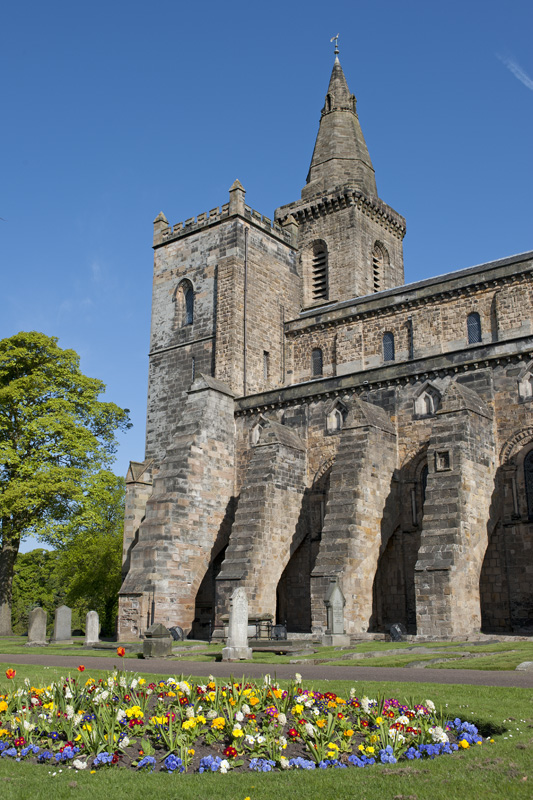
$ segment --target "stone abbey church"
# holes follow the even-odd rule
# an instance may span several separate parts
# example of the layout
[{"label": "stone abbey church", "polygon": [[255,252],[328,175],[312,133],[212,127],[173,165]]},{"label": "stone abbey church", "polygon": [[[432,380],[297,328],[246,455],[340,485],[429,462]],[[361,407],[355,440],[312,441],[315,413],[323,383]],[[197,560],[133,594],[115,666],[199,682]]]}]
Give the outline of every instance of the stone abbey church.
[{"label": "stone abbey church", "polygon": [[120,593],[119,638],[137,639],[152,622],[181,626],[189,635],[204,639],[227,616],[231,594],[238,586],[246,589],[250,620],[286,623],[289,634],[322,634],[327,628],[325,597],[336,582],[345,598],[344,629],[351,636],[383,632],[398,621],[413,635],[432,637],[461,637],[481,632],[533,633],[533,251],[405,286],[402,247],[406,220],[378,196],[374,171],[359,122],[355,100],[336,57],[302,199],[277,208],[273,221],[249,207],[239,180],[229,189],[229,202],[172,226],[161,212],[154,222],[155,253],[145,461],[132,462],[128,471],[123,583]]}]

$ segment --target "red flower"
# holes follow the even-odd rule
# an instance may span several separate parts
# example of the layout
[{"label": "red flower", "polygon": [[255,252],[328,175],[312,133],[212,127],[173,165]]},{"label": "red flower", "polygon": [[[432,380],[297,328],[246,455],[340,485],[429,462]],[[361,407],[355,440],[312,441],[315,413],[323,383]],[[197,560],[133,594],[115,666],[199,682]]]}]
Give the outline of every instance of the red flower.
[{"label": "red flower", "polygon": [[9,679],[13,679],[16,675],[16,670],[12,669],[13,668],[8,668],[5,673],[7,678]]},{"label": "red flower", "polygon": [[288,736],[293,739],[297,738],[299,735],[298,731],[294,728],[290,728],[288,732]]},{"label": "red flower", "polygon": [[236,748],[232,746],[228,746],[223,752],[224,756],[227,758],[233,758],[237,756],[237,752]]},{"label": "red flower", "polygon": [[24,746],[25,742],[25,740],[23,736],[20,737],[14,740],[14,743],[15,747],[20,747]]},{"label": "red flower", "polygon": [[85,669],[84,665],[79,665],[77,669],[79,670],[77,671],[83,672]]},{"label": "red flower", "polygon": [[119,657],[124,657],[126,652],[124,647],[120,646],[121,647],[118,647],[116,652]]}]

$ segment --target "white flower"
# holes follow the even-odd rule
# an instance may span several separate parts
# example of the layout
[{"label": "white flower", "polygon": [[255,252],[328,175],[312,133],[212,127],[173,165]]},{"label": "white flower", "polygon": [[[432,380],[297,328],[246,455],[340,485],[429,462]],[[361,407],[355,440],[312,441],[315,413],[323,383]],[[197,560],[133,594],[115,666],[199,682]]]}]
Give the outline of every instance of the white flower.
[{"label": "white flower", "polygon": [[246,735],[245,738],[245,743],[250,746],[253,746],[255,743],[255,737],[251,735]]},{"label": "white flower", "polygon": [[217,717],[218,716],[217,711],[213,710],[209,710],[211,711],[208,711],[207,715],[206,715],[208,719],[213,719]]},{"label": "white flower", "polygon": [[287,740],[284,736],[280,736],[279,740],[279,744],[281,749],[285,749],[287,745]]},{"label": "white flower", "polygon": [[355,688],[351,688],[350,691],[350,697],[351,699],[355,698],[356,694],[356,692]]},{"label": "white flower", "polygon": [[402,715],[398,717],[397,722],[402,725],[409,725],[409,719],[407,716],[403,715]]},{"label": "white flower", "polygon": [[263,681],[265,685],[270,685],[271,681],[271,677],[268,673],[264,675],[264,677]]},{"label": "white flower", "polygon": [[226,760],[222,760],[219,768],[221,773],[224,774],[228,772],[229,766],[229,762]]},{"label": "white flower", "polygon": [[238,722],[235,722],[233,726],[234,731],[235,729],[239,730],[242,729],[242,725]]},{"label": "white flower", "polygon": [[389,737],[395,741],[404,742],[406,741],[406,737],[402,734],[396,729],[391,728],[388,733]]},{"label": "white flower", "polygon": [[263,744],[265,741],[265,737],[261,735],[256,736],[256,740],[257,744]]},{"label": "white flower", "polygon": [[36,727],[35,724],[31,723],[26,720],[24,720],[23,725],[25,731],[32,731]]},{"label": "white flower", "polygon": [[121,749],[125,749],[129,746],[130,742],[129,738],[126,736],[120,740],[118,745]]},{"label": "white flower", "polygon": [[185,681],[183,681],[178,684],[179,688],[184,694],[189,695],[190,693],[190,688],[189,684]]},{"label": "white flower", "polygon": [[214,676],[210,674],[208,677],[208,682],[211,683],[215,682],[215,680]]},{"label": "white flower", "polygon": [[66,688],[64,695],[65,699],[72,699],[73,695],[69,688]]},{"label": "white flower", "polygon": [[88,765],[87,762],[84,762],[79,759],[77,759],[73,761],[73,767],[77,770],[81,770],[86,769]]},{"label": "white flower", "polygon": [[428,710],[432,712],[435,711],[435,704],[430,700],[426,699],[426,706],[428,709]]},{"label": "white flower", "polygon": [[71,705],[67,705],[65,711],[67,719],[70,720],[74,717],[75,713],[75,708]]},{"label": "white flower", "polygon": [[131,681],[130,688],[134,690],[137,687],[138,683],[138,679],[134,679]]},{"label": "white flower", "polygon": [[193,718],[195,715],[195,710],[193,706],[187,706],[186,711],[186,717],[189,719]]},{"label": "white flower", "polygon": [[283,756],[281,756],[280,761],[280,765],[282,769],[289,769],[289,759]]},{"label": "white flower", "polygon": [[245,714],[249,714],[250,712],[250,708],[247,704],[243,704],[242,709],[242,710],[244,713]]},{"label": "white flower", "polygon": [[239,722],[242,722],[244,719],[244,715],[241,711],[237,711],[235,715],[235,719]]},{"label": "white flower", "polygon": [[31,700],[32,705],[37,705],[39,702],[38,698],[33,696],[32,695]]},{"label": "white flower", "polygon": [[119,681],[119,685],[123,688],[126,688],[127,686],[126,678],[125,677],[121,677]]},{"label": "white flower", "polygon": [[429,729],[431,735],[434,742],[444,743],[448,743],[449,739],[447,735],[444,731],[442,727],[438,726],[434,726]]},{"label": "white flower", "polygon": [[302,678],[301,674],[297,673],[295,673],[295,683],[297,684],[301,684],[302,680]]},{"label": "white flower", "polygon": [[278,715],[277,720],[280,725],[284,725],[287,723],[287,719],[285,714],[282,712],[281,711]]},{"label": "white flower", "polygon": [[320,710],[318,707],[314,707],[312,710],[313,715],[315,716],[319,716],[320,714]]},{"label": "white flower", "polygon": [[310,698],[306,700],[305,700],[304,704],[306,708],[311,708],[314,704],[314,698]]},{"label": "white flower", "polygon": [[315,734],[314,726],[311,723],[307,722],[304,727],[305,727],[305,730],[310,737],[314,738]]},{"label": "white flower", "polygon": [[116,718],[117,722],[121,722],[121,720],[125,719],[127,715],[126,716],[126,711],[123,709],[119,709],[117,712]]},{"label": "white flower", "polygon": [[376,700],[375,699],[371,699],[366,696],[362,698],[361,702],[361,706],[364,712],[365,713],[369,713],[369,712],[371,706],[376,704]]},{"label": "white flower", "polygon": [[111,677],[107,679],[107,686],[110,688],[108,689],[113,689],[115,684],[115,680]]}]

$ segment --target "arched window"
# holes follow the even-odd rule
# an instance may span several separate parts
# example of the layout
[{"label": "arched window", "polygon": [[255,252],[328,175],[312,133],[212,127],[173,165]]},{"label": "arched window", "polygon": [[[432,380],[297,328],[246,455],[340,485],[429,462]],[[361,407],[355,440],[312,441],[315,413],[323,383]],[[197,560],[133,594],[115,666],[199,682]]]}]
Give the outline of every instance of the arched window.
[{"label": "arched window", "polygon": [[482,341],[481,330],[481,323],[479,314],[477,312],[473,312],[467,316],[468,344],[478,343]]},{"label": "arched window", "polygon": [[194,321],[194,289],[190,281],[185,280],[180,283],[177,289],[175,297],[176,308],[175,317],[175,325],[177,328],[192,325]]},{"label": "arched window", "polygon": [[312,352],[312,376],[317,377],[322,376],[323,372],[323,354],[321,348],[315,348]]},{"label": "arched window", "polygon": [[194,318],[194,291],[192,286],[188,286],[185,290],[185,325],[189,325],[193,324]]},{"label": "arched window", "polygon": [[376,242],[372,252],[372,269],[373,291],[378,292],[383,289],[384,270],[384,266],[389,263],[389,259],[387,251],[380,242]]},{"label": "arched window", "polygon": [[392,332],[386,332],[383,336],[382,344],[383,350],[383,360],[387,362],[388,361],[395,361],[395,349],[394,336]]},{"label": "arched window", "polygon": [[323,299],[328,300],[328,257],[326,245],[322,242],[317,242],[313,245],[312,262],[312,298],[313,302]]},{"label": "arched window", "polygon": [[529,521],[533,520],[533,450],[531,450],[524,459],[524,477],[526,492],[527,511]]}]

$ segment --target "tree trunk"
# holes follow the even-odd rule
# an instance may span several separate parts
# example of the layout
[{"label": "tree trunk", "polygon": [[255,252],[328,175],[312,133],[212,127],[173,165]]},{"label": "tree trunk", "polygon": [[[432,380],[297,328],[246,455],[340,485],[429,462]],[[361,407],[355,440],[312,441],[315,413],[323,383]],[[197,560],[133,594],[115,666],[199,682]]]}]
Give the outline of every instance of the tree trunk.
[{"label": "tree trunk", "polygon": [[6,524],[4,519],[3,532],[0,553],[0,636],[12,635],[11,619],[12,597],[12,588],[15,562],[17,557],[20,541],[19,535],[14,537],[6,533]]}]

